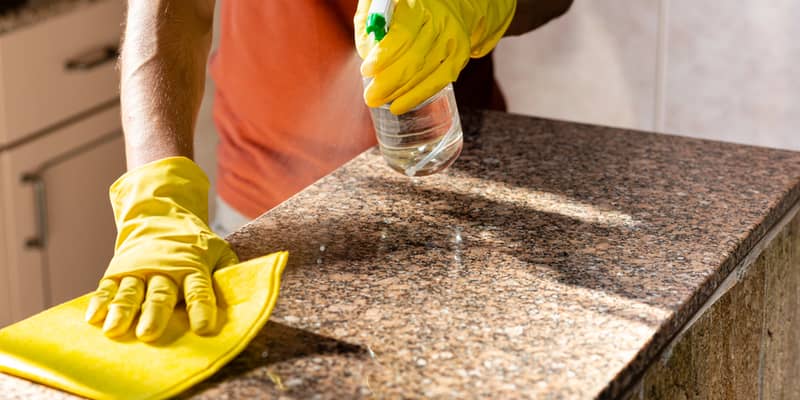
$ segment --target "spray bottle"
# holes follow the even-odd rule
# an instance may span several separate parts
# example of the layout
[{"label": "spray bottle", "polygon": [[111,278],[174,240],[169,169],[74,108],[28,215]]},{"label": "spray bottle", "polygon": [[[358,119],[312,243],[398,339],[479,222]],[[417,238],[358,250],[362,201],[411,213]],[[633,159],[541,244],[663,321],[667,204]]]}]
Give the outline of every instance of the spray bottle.
[{"label": "spray bottle", "polygon": [[[370,109],[381,153],[390,167],[410,177],[430,175],[446,169],[457,159],[463,146],[463,135],[452,84],[448,86],[410,111],[401,115],[391,114],[389,104]],[[389,31],[394,5],[393,0],[372,0],[365,31],[377,41],[382,40]],[[367,78],[364,83],[366,87],[371,80]]]}]

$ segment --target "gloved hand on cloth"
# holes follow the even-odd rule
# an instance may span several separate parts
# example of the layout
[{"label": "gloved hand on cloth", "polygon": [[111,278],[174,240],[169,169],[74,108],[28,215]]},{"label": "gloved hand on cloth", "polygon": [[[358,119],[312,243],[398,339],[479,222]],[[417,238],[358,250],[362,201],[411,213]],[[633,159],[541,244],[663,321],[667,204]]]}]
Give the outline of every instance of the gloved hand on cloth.
[{"label": "gloved hand on cloth", "polygon": [[109,189],[118,233],[114,256],[86,311],[86,320],[94,324],[104,320],[103,331],[109,337],[120,336],[127,332],[140,309],[141,313],[135,332],[140,341],[153,341],[162,334],[178,301],[184,298],[192,332],[202,335],[212,333],[216,327],[217,306],[211,278],[212,271],[236,264],[239,260],[226,241],[212,232],[208,226],[208,196],[209,183],[205,174],[193,161],[184,157],[169,157],[143,165],[124,174]]}]

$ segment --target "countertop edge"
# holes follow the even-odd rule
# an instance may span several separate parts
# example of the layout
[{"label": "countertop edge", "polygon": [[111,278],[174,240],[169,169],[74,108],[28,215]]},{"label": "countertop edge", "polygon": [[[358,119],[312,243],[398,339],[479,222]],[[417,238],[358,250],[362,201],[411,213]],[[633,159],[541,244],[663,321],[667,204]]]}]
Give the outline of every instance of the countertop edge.
[{"label": "countertop edge", "polygon": [[800,182],[798,180],[770,210],[766,216],[736,248],[715,273],[708,278],[694,293],[688,302],[679,307],[659,328],[648,343],[637,354],[632,361],[621,370],[595,398],[599,399],[616,399],[628,392],[637,384],[647,369],[680,333],[683,329],[711,298],[722,282],[726,279],[757,245],[764,238],[782,222],[784,216],[796,205],[800,203]]}]

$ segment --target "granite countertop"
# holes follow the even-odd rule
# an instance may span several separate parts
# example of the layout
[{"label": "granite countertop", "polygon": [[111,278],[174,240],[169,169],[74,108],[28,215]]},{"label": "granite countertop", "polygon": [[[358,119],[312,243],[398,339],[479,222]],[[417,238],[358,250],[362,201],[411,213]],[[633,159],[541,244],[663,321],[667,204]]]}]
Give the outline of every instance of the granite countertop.
[{"label": "granite countertop", "polygon": [[[465,148],[461,158],[444,174],[411,180],[387,168],[376,150],[370,150],[228,238],[244,260],[285,248],[291,253],[278,304],[269,323],[245,351],[217,374],[184,394],[182,398],[389,398],[412,397],[459,398],[616,398],[627,389],[760,238],[796,203],[800,194],[800,153],[487,112],[464,114]],[[30,398],[52,394],[50,389],[0,375],[0,388]]]},{"label": "granite countertop", "polygon": [[31,25],[49,18],[68,12],[72,10],[102,0],[28,0],[26,4],[17,9],[0,14],[0,34],[2,34]]}]

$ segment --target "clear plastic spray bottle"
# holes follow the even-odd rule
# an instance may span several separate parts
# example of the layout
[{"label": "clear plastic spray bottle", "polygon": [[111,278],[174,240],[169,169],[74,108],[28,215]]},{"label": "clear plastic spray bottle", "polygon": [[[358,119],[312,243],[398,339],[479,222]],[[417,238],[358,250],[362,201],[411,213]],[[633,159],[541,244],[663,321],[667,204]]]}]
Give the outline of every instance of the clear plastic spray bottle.
[{"label": "clear plastic spray bottle", "polygon": [[[463,146],[463,135],[452,84],[451,84],[409,112],[399,115],[392,114],[388,104],[370,109],[381,153],[390,167],[410,177],[435,174],[449,167],[458,157]],[[376,40],[380,42],[388,31],[394,6],[393,0],[372,0],[367,23],[367,31]],[[365,78],[364,85],[368,85],[370,80]]]}]

